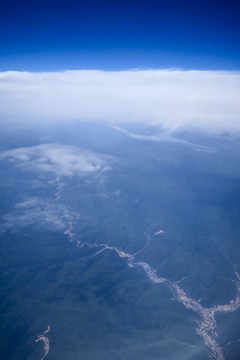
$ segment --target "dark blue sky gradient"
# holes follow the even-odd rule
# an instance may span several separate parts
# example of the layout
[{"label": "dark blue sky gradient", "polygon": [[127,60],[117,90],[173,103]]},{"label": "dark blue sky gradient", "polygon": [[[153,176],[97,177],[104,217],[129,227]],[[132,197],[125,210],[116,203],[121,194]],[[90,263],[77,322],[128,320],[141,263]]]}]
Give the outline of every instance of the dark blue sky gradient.
[{"label": "dark blue sky gradient", "polygon": [[179,67],[187,69],[240,69],[240,1],[160,1],[86,1],[25,1],[14,1],[9,0],[0,2],[0,70],[26,70],[33,71],[73,69],[96,69],[116,70],[134,68],[158,68]]}]

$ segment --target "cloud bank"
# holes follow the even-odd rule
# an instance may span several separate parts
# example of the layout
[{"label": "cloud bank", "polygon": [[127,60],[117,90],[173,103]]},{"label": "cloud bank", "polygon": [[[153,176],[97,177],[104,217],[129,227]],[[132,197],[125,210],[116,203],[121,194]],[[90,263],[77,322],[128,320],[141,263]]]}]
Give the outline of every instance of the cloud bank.
[{"label": "cloud bank", "polygon": [[43,121],[64,121],[76,119],[82,121],[102,121],[113,124],[132,123],[142,123],[148,125],[158,125],[170,130],[181,129],[199,129],[205,131],[221,133],[226,132],[232,133],[240,131],[240,72],[202,71],[160,70],[143,70],[115,72],[83,70],[81,71],[72,71],[41,73],[17,72],[8,72],[0,73],[0,114],[2,119],[34,122]]},{"label": "cloud bank", "polygon": [[109,162],[111,158],[110,156],[98,154],[80,149],[74,146],[69,146],[57,144],[43,144],[38,146],[18,148],[6,151],[0,154],[0,160],[7,160],[15,163],[23,169],[32,171],[33,170],[42,173],[52,173],[58,176],[64,176],[81,175],[93,173],[97,171],[104,171],[110,169],[106,162]]}]

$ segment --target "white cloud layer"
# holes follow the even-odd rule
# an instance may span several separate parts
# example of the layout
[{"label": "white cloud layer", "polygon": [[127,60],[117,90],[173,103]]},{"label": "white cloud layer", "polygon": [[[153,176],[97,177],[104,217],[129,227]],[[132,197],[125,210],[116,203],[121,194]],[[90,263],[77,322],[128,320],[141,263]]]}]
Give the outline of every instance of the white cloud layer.
[{"label": "white cloud layer", "polygon": [[34,170],[40,173],[52,173],[58,176],[65,176],[89,174],[98,171],[104,171],[108,169],[107,163],[111,158],[110,156],[98,154],[80,149],[74,146],[69,146],[57,144],[43,144],[38,146],[18,148],[6,151],[0,154],[0,160],[6,160],[14,162],[23,168],[30,171]]},{"label": "white cloud layer", "polygon": [[169,129],[198,129],[217,133],[226,132],[232,133],[240,131],[240,72],[202,71],[160,70],[145,70],[114,72],[84,70],[49,73],[8,72],[0,73],[0,114],[3,119],[35,122],[42,120],[50,121],[55,120],[64,121],[73,119],[86,121],[95,120],[116,124],[136,122],[153,125],[159,125]]}]

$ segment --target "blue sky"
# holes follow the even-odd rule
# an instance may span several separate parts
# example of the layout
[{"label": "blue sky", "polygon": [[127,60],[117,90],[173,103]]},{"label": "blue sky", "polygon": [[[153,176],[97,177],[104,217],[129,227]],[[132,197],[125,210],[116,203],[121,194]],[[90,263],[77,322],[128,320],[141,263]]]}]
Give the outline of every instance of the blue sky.
[{"label": "blue sky", "polygon": [[161,1],[124,1],[55,1],[12,1],[1,1],[0,10],[0,71],[13,70],[40,71],[57,71],[67,69],[94,69],[113,70],[179,67],[183,69],[240,70],[240,23],[239,19],[240,1]]}]

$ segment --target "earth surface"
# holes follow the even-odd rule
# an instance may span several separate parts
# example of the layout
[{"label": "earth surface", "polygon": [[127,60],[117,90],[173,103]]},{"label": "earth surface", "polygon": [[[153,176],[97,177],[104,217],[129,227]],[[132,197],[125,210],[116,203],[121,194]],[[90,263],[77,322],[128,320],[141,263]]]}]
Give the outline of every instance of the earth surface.
[{"label": "earth surface", "polygon": [[240,168],[240,139],[222,135],[217,136],[195,133],[169,133],[156,127],[126,125],[122,126],[70,122],[66,124],[19,128],[2,124],[0,136],[0,182],[0,213],[1,217],[0,266],[1,299],[0,304],[0,351],[2,359],[21,360],[45,359],[52,360],[131,360],[235,360],[240,359]]}]

